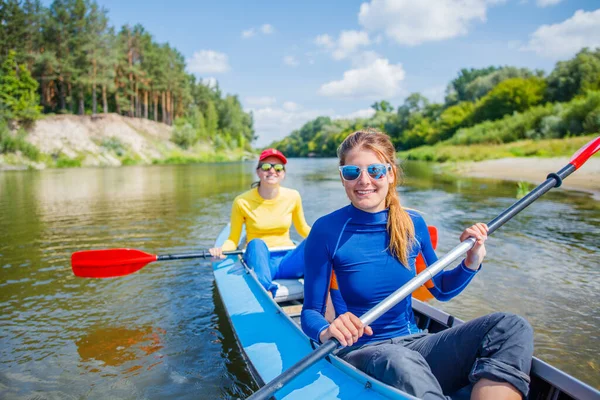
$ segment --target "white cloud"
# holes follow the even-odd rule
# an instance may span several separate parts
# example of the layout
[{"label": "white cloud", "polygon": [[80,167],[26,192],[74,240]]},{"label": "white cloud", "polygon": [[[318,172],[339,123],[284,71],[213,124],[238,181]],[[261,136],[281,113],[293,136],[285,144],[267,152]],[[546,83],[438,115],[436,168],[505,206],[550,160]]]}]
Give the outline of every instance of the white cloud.
[{"label": "white cloud", "polygon": [[[267,145],[275,140],[279,140],[290,134],[294,130],[298,129],[307,122],[323,115],[333,115],[334,111],[330,109],[328,110],[301,110],[300,106],[296,105],[300,111],[293,111],[278,107],[267,107],[256,109],[249,109],[253,114],[255,131],[258,137],[256,145],[261,146]],[[286,102],[285,104],[292,102]]]},{"label": "white cloud", "polygon": [[405,72],[401,64],[390,64],[388,60],[380,58],[366,66],[346,71],[342,80],[336,81],[332,81],[321,86],[318,93],[324,96],[342,98],[360,98],[373,99],[390,98],[396,96],[400,91],[400,83],[404,80]]},{"label": "white cloud", "polygon": [[372,64],[378,59],[383,58],[381,55],[374,51],[365,51],[355,54],[351,58],[352,62],[352,66],[356,68],[368,66]]},{"label": "white cloud", "polygon": [[558,4],[559,3],[564,0],[536,0],[536,2],[537,6],[542,7],[546,7]]},{"label": "white cloud", "polygon": [[244,103],[249,107],[265,107],[274,105],[276,103],[276,99],[275,97],[263,96],[249,96],[244,99]]},{"label": "white cloud", "polygon": [[327,34],[320,35],[315,38],[314,43],[318,46],[326,50],[331,51],[332,59],[339,60],[345,59],[354,54],[361,47],[367,46],[371,44],[368,33],[364,31],[357,31],[350,30],[341,32],[337,41]]},{"label": "white cloud", "polygon": [[285,64],[289,66],[295,67],[299,65],[299,63],[295,57],[293,56],[285,56],[283,60],[284,64]]},{"label": "white cloud", "polygon": [[347,58],[351,54],[355,52],[360,46],[368,46],[370,43],[370,41],[367,33],[363,31],[341,31],[338,41],[337,46],[332,55],[335,60],[341,60]]},{"label": "white cloud", "polygon": [[226,54],[217,52],[212,50],[202,50],[194,53],[192,57],[186,61],[188,69],[191,73],[201,74],[214,73],[221,73],[229,71],[230,67],[228,63],[228,57]]},{"label": "white cloud", "polygon": [[272,34],[274,31],[274,29],[272,25],[268,24],[263,24],[260,28],[261,32],[266,35]]},{"label": "white cloud", "polygon": [[362,4],[358,15],[360,24],[366,29],[373,32],[382,30],[386,36],[403,45],[413,46],[430,41],[439,41],[467,34],[470,24],[474,21],[486,21],[486,6],[500,2],[496,0],[400,0],[395,1],[387,0],[371,0],[371,2]]},{"label": "white cloud", "polygon": [[253,37],[255,34],[255,30],[254,28],[250,28],[250,29],[242,31],[241,37],[245,39],[248,38]]},{"label": "white cloud", "polygon": [[540,26],[534,33],[530,35],[530,39],[527,45],[520,47],[524,51],[532,51],[541,56],[553,59],[559,59],[571,57],[578,51],[584,47],[596,48],[600,46],[600,9],[588,12],[581,10],[576,11],[572,17],[558,24]]},{"label": "white cloud", "polygon": [[365,109],[361,109],[351,113],[343,115],[336,115],[331,118],[334,119],[348,119],[352,120],[358,118],[368,118],[372,117],[375,113],[375,110],[372,108],[367,108]]},{"label": "white cloud", "polygon": [[283,105],[283,109],[287,111],[292,112],[300,110],[301,106],[294,102],[289,101],[285,101]]},{"label": "white cloud", "polygon": [[319,35],[316,37],[314,42],[317,46],[329,49],[333,48],[335,46],[335,42],[332,37],[326,34],[322,34],[324,35]]}]

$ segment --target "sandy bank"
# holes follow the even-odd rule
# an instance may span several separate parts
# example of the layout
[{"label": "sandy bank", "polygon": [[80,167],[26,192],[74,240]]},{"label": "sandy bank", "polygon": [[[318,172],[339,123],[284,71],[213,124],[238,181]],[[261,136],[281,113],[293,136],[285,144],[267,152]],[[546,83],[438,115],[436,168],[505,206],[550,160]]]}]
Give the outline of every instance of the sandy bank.
[{"label": "sandy bank", "polygon": [[[525,181],[538,184],[542,182],[548,173],[557,171],[563,167],[569,162],[569,158],[507,158],[492,160],[487,160],[479,162],[459,163],[453,168],[453,172],[466,176],[491,178],[516,181]],[[600,201],[600,156],[596,155],[591,158],[578,170],[567,178],[561,186],[566,189],[578,190],[593,193],[596,199]]]}]

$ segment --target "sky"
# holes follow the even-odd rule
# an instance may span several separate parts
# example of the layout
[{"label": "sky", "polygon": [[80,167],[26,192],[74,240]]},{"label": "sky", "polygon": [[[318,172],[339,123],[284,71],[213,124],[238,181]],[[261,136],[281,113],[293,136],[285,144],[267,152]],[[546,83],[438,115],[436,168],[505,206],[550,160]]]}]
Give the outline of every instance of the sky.
[{"label": "sky", "polygon": [[168,42],[185,56],[188,71],[209,84],[217,81],[223,92],[238,95],[245,110],[253,112],[258,146],[263,146],[288,135],[308,121],[322,115],[338,118],[372,115],[371,103],[385,99],[397,108],[411,92],[419,92],[433,101],[442,101],[448,83],[458,75],[460,69],[507,65],[552,71],[557,61],[569,59],[583,47],[600,47],[600,0],[474,0],[268,1],[120,0],[97,0],[108,12],[111,26],[142,24],[158,43]]}]

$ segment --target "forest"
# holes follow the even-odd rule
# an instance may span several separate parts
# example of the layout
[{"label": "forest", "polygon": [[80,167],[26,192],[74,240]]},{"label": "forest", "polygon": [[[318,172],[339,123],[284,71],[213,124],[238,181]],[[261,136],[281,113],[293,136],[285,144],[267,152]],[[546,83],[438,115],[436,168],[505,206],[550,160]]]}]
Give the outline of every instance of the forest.
[{"label": "forest", "polygon": [[[328,117],[319,117],[309,122],[283,139],[272,144],[291,156],[335,156],[337,148],[347,135],[357,130],[368,128],[378,129],[390,135],[398,151],[404,151],[405,158],[432,161],[445,161],[458,155],[444,150],[446,146],[497,145],[523,140],[556,139],[594,134],[600,131],[600,49],[591,50],[585,47],[571,59],[558,62],[553,70],[546,76],[544,72],[509,66],[492,66],[485,68],[463,68],[447,86],[444,102],[439,103],[431,102],[420,93],[412,93],[397,108],[384,99],[371,104],[376,114],[369,118],[332,120]],[[467,157],[472,157],[473,153],[469,152]]]},{"label": "forest", "polygon": [[116,113],[124,116],[149,119],[174,126],[172,141],[185,149],[200,141],[212,143],[215,147],[242,148],[250,151],[254,135],[252,114],[245,113],[237,96],[223,94],[217,84],[210,85],[185,71],[185,59],[179,51],[168,43],[157,43],[142,25],[114,27],[109,24],[107,11],[92,0],[55,0],[46,8],[37,0],[3,0],[0,4],[0,152],[4,153],[19,146],[28,147],[20,138],[25,134],[9,137],[9,128],[26,127],[45,115],[60,114],[91,115],[99,113]]}]

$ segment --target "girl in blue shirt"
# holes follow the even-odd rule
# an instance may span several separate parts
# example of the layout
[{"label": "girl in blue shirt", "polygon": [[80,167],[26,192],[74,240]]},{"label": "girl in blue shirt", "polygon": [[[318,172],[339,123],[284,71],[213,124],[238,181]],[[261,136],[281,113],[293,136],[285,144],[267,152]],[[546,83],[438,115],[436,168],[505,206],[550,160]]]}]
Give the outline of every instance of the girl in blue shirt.
[{"label": "girl in blue shirt", "polygon": [[[395,158],[395,150],[388,136],[380,132],[360,131],[352,134],[340,145],[338,152],[342,182],[351,204],[319,219],[314,224],[305,246],[305,299],[302,314],[302,329],[314,340],[322,343],[334,336],[344,347],[337,355],[356,367],[384,382],[422,399],[442,399],[469,384],[473,384],[471,398],[518,399],[528,394],[530,365],[533,351],[533,334],[530,325],[520,316],[502,313],[494,313],[436,334],[421,332],[415,325],[410,295],[368,326],[363,326],[358,318],[415,276],[415,259],[421,251],[428,266],[437,260],[425,223],[420,214],[402,209],[396,189],[399,173]],[[461,292],[477,272],[486,253],[487,225],[478,223],[465,230],[460,237],[461,242],[471,236],[478,240],[457,268],[439,273],[433,280],[435,285],[431,292],[438,300],[448,300]],[[331,272],[335,271],[339,291],[334,299],[337,318],[330,324],[324,317]]]}]

